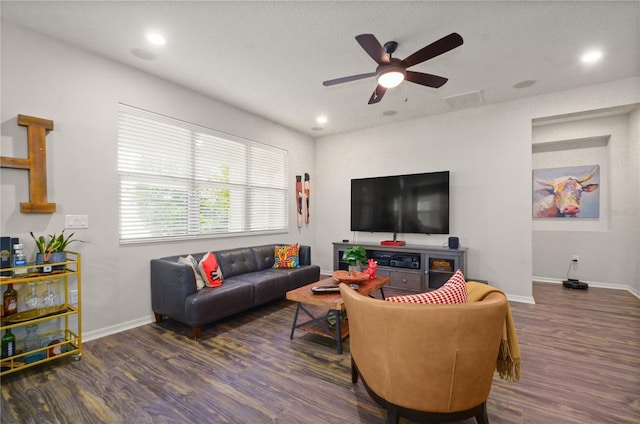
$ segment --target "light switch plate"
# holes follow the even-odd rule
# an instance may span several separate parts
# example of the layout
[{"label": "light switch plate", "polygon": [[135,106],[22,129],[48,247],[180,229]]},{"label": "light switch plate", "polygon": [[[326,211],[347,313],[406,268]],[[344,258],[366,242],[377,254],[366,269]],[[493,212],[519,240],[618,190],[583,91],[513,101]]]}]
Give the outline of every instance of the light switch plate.
[{"label": "light switch plate", "polygon": [[65,215],[65,228],[70,229],[84,229],[88,228],[88,215]]}]

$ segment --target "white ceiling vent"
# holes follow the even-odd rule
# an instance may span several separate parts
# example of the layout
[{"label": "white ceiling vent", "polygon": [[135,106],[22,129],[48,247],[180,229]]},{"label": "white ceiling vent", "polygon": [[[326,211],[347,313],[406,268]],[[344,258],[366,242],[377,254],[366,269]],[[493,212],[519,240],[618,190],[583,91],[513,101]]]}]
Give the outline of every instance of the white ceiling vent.
[{"label": "white ceiling vent", "polygon": [[484,103],[483,95],[481,90],[471,92],[448,97],[444,98],[452,109],[460,109],[476,107],[483,105]]}]

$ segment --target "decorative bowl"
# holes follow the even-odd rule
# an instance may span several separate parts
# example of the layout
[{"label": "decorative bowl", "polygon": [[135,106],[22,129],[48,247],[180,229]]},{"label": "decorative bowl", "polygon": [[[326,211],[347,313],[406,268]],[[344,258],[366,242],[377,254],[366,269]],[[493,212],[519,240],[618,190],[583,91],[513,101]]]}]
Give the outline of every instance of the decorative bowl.
[{"label": "decorative bowl", "polygon": [[339,284],[340,282],[349,283],[354,283],[358,284],[366,281],[370,279],[370,275],[362,272],[357,271],[353,271],[339,270],[332,273],[333,278],[337,280]]}]

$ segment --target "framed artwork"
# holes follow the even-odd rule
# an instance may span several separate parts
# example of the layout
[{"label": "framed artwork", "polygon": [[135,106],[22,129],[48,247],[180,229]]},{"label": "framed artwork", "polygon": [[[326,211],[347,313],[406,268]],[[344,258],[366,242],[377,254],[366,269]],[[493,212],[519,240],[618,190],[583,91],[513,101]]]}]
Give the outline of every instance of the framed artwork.
[{"label": "framed artwork", "polygon": [[540,169],[533,170],[533,218],[599,218],[599,177],[600,165],[595,165]]}]

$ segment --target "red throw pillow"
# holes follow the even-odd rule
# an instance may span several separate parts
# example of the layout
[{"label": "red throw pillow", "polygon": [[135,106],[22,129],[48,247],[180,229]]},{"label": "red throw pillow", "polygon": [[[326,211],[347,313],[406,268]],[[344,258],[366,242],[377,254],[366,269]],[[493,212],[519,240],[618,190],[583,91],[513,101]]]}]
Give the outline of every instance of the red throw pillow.
[{"label": "red throw pillow", "polygon": [[429,292],[412,295],[396,296],[385,299],[390,302],[411,303],[446,304],[468,303],[468,298],[464,275],[459,268],[452,277],[442,286],[438,289]]},{"label": "red throw pillow", "polygon": [[203,257],[199,263],[200,272],[202,276],[207,287],[218,287],[222,285],[223,281],[223,276],[218,264],[216,256],[211,252],[207,252]]}]

